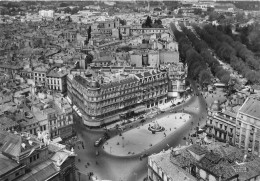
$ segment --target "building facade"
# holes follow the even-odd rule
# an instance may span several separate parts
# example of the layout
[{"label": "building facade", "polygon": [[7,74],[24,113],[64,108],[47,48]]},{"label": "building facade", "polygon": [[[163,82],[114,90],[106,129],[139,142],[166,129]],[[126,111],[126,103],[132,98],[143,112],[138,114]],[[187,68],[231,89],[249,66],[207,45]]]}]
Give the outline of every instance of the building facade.
[{"label": "building facade", "polygon": [[246,151],[244,152],[252,153],[259,156],[260,154],[260,149],[259,145],[260,139],[260,117],[259,110],[260,102],[259,98],[249,97],[248,97],[237,113],[236,122],[236,138],[235,142],[236,146],[237,146],[242,149]]},{"label": "building facade", "polygon": [[218,181],[222,180],[237,181],[256,181],[260,179],[259,170],[260,161],[259,157],[255,157],[252,155],[244,156],[244,152],[240,149],[236,147],[231,146],[225,143],[212,143],[207,145],[203,145],[195,144],[181,147],[177,147],[157,154],[152,155],[148,157],[148,180],[153,181],[162,181],[182,180],[193,181],[197,180],[204,181]]},{"label": "building facade", "polygon": [[186,82],[187,71],[187,67],[186,67],[181,63],[175,63],[170,65],[169,66],[168,64],[167,69],[169,80],[168,97],[178,97],[178,98],[182,96],[186,89]]},{"label": "building facade", "polygon": [[45,66],[41,66],[36,68],[33,70],[33,76],[35,83],[35,85],[41,85],[45,86],[46,84],[46,76],[48,71],[47,68],[43,67]]},{"label": "building facade", "polygon": [[53,90],[57,92],[65,93],[67,89],[66,80],[67,71],[65,70],[60,69],[56,68],[54,69],[53,69],[47,74],[46,79],[47,77],[47,81],[46,83],[49,90]]},{"label": "building facade", "polygon": [[42,102],[38,101],[34,97],[31,101],[30,105],[21,105],[19,111],[15,115],[15,121],[19,124],[21,132],[26,132],[33,135],[37,135],[40,132],[45,135],[49,135],[50,139],[54,140],[58,142],[73,135],[73,126],[74,122],[73,121],[72,108],[66,99],[62,97],[57,97],[55,96],[49,100],[47,99],[46,95],[41,96]]},{"label": "building facade", "polygon": [[45,137],[45,138],[36,137],[36,136],[25,133],[15,133],[0,131],[1,140],[0,141],[0,166],[1,164],[0,180],[7,181],[20,180],[18,181],[33,180],[39,180],[62,181],[76,181],[75,168],[75,153],[72,151],[66,150],[64,145],[53,143]]},{"label": "building facade", "polygon": [[231,109],[227,110],[221,110],[218,101],[214,101],[214,102],[211,106],[208,111],[208,118],[206,124],[206,133],[211,136],[212,136],[216,139],[215,140],[228,143],[231,145],[235,145],[235,141],[236,123],[236,112]]},{"label": "building facade", "polygon": [[52,10],[41,10],[40,9],[39,14],[41,17],[46,17],[53,18],[54,16],[54,11]]},{"label": "building facade", "polygon": [[146,71],[139,73],[129,73],[119,70],[118,72],[99,75],[95,77],[92,75],[68,75],[68,96],[76,106],[80,108],[85,125],[95,127],[119,120],[121,115],[126,115],[132,112],[137,113],[148,108],[162,104],[163,104],[167,101],[168,83],[167,73],[153,70],[151,71]]}]

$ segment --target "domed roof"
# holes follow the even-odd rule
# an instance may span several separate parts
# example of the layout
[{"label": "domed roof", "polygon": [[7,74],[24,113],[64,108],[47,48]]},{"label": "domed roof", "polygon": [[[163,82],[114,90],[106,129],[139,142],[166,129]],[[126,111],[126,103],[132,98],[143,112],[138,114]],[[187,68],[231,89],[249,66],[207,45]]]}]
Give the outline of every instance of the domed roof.
[{"label": "domed roof", "polygon": [[219,102],[220,101],[216,100],[212,103],[211,108],[211,110],[214,111],[220,111],[220,107]]}]

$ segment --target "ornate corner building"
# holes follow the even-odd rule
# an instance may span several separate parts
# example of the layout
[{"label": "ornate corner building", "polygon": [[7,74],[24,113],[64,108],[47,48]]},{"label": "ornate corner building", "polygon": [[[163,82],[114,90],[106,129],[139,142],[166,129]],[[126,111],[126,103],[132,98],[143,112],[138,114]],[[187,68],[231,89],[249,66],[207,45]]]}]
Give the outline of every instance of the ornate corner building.
[{"label": "ornate corner building", "polygon": [[[121,120],[121,116],[130,116],[133,114],[137,114],[150,108],[164,104],[168,101],[169,77],[166,69],[161,70],[153,69],[148,70],[144,68],[140,70],[130,69],[126,71],[123,69],[112,69],[103,69],[96,71],[97,73],[78,72],[73,74],[72,73],[67,76],[68,92],[68,96],[72,101],[73,104],[77,106],[82,114],[83,121],[86,126],[97,127]],[[185,91],[184,87],[181,88]]]}]

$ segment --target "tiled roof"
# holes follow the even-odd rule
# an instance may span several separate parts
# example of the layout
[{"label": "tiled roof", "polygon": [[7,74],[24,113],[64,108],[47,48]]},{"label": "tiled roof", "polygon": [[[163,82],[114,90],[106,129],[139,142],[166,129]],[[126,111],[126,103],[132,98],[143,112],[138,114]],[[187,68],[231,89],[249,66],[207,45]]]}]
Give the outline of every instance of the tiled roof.
[{"label": "tiled roof", "polygon": [[0,117],[0,129],[5,129],[11,127],[18,126],[18,123],[17,123],[11,119],[7,117]]},{"label": "tiled roof", "polygon": [[[225,180],[230,178],[238,174],[240,180],[247,180],[260,174],[260,158],[250,154],[249,153],[243,165],[244,169],[245,167],[246,172],[237,172],[234,168],[239,165],[236,163],[242,163],[244,155],[243,151],[235,147],[229,146],[223,143],[216,143],[208,145],[192,145],[178,150],[178,154],[172,154],[169,161],[181,168],[191,165],[190,164],[196,165],[204,170],[217,177],[221,177]],[[201,160],[197,161],[191,154],[188,150],[193,150],[191,151],[197,154],[201,154],[205,153],[205,156]]]},{"label": "tiled roof", "polygon": [[22,142],[21,137],[18,136],[13,134],[10,134],[6,132],[0,132],[0,143],[2,144],[1,151],[4,153],[9,155],[13,157],[19,157],[21,153],[21,144]]},{"label": "tiled roof", "polygon": [[207,153],[206,149],[205,149],[200,146],[196,144],[194,144],[187,149],[194,153],[198,155],[202,155]]},{"label": "tiled roof", "polygon": [[144,72],[143,75],[144,77],[148,77],[151,76],[151,73],[149,72]]},{"label": "tiled roof", "polygon": [[59,170],[54,164],[52,161],[46,161],[36,166],[32,167],[32,170],[30,172],[19,178],[20,181],[35,181],[46,180],[55,174],[59,172]]},{"label": "tiled roof", "polygon": [[250,116],[252,116],[256,118],[260,119],[260,113],[259,109],[260,105],[260,100],[253,98],[249,97],[246,101],[242,106],[243,107],[241,107],[239,112],[246,114]]},{"label": "tiled roof", "polygon": [[13,169],[18,166],[20,165],[16,162],[12,160],[0,153],[0,175],[2,175]]},{"label": "tiled roof", "polygon": [[47,77],[57,77],[57,78],[66,76],[67,75],[67,71],[64,70],[54,69],[50,71],[47,75]]},{"label": "tiled roof", "polygon": [[[28,150],[29,150],[40,144],[40,142],[32,139],[29,140],[32,142],[30,146],[29,141],[28,139],[24,137],[19,134],[10,133],[5,131],[1,131],[0,129],[0,151],[5,155],[14,159],[19,159],[20,154],[21,155]],[[22,148],[22,143],[26,144],[25,145],[25,148]]]},{"label": "tiled roof", "polygon": [[45,72],[46,73],[47,72],[47,68],[46,68],[43,66],[38,66],[40,67],[36,67],[34,70],[34,72]]},{"label": "tiled roof", "polygon": [[196,181],[197,179],[188,173],[180,167],[178,165],[174,164],[173,163],[169,161],[171,156],[171,151],[170,153],[169,150],[164,153],[160,153],[155,155],[153,155],[149,157],[157,166],[158,167],[162,168],[163,171],[166,175],[174,180],[179,181],[183,180],[190,181]]}]

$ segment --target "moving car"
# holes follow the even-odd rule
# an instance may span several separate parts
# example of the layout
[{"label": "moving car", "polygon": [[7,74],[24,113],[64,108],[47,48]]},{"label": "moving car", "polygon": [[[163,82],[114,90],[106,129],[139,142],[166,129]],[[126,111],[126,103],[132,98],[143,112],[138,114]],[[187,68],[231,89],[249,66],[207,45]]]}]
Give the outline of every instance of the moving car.
[{"label": "moving car", "polygon": [[99,147],[102,142],[104,140],[101,138],[99,138],[96,142],[95,140],[94,146],[98,147],[98,145]]}]

